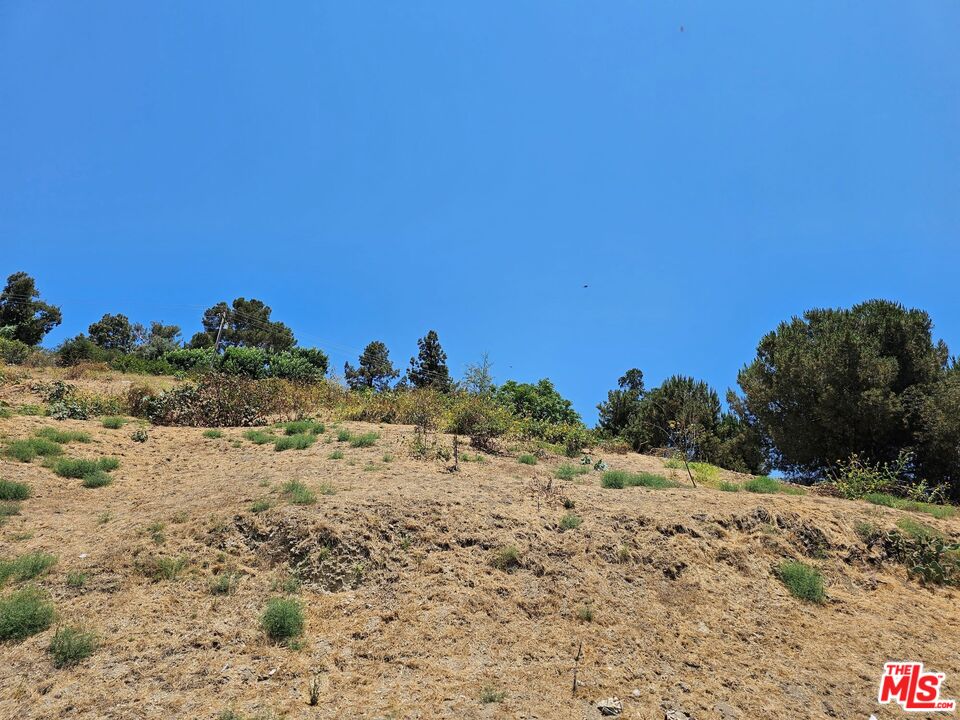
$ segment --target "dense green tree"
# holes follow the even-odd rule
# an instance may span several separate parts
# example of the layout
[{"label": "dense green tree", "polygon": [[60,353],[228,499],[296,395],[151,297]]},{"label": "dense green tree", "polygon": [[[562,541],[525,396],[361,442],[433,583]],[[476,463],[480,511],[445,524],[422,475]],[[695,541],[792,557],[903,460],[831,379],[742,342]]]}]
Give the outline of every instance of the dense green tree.
[{"label": "dense green tree", "polygon": [[223,301],[207,309],[202,316],[203,333],[195,335],[190,342],[190,348],[213,347],[223,317],[225,318],[221,340],[221,346],[235,346],[259,348],[269,352],[280,352],[291,349],[296,343],[292,330],[283,323],[271,320],[272,309],[259,299],[235,298],[231,306]]},{"label": "dense green tree", "polygon": [[57,364],[64,367],[76,365],[82,362],[99,361],[105,361],[109,359],[108,353],[85,335],[81,333],[74,337],[66,340],[57,348]]},{"label": "dense green tree", "polygon": [[549,379],[543,378],[535,384],[521,383],[511,380],[507,381],[496,390],[495,398],[512,411],[515,415],[549,423],[562,423],[579,424],[582,420],[573,408],[571,401],[562,397]]},{"label": "dense green tree", "polygon": [[870,463],[893,463],[902,450],[917,446],[920,431],[928,427],[942,403],[928,400],[943,388],[949,351],[943,341],[933,342],[931,320],[926,312],[875,299],[847,309],[815,309],[784,323],[761,339],[755,360],[739,373],[738,381],[743,393],[743,407],[764,439],[776,468],[807,477],[822,477],[829,468],[856,453]]},{"label": "dense green tree", "polygon": [[609,391],[607,400],[597,406],[599,413],[598,424],[601,430],[610,435],[615,436],[620,435],[628,426],[632,418],[639,413],[641,400],[644,393],[644,387],[643,374],[641,370],[634,368],[627,371],[618,381],[618,389]]},{"label": "dense green tree", "polygon": [[24,272],[16,272],[8,277],[6,285],[0,296],[0,328],[10,328],[3,336],[33,346],[39,344],[45,335],[62,322],[62,315],[60,308],[39,300],[40,295],[33,277]]},{"label": "dense green tree", "polygon": [[640,401],[638,411],[631,419],[622,434],[628,439],[636,450],[641,452],[657,448],[671,448],[685,452],[690,460],[712,461],[716,459],[719,440],[717,434],[721,419],[721,405],[718,394],[706,383],[687,376],[676,375],[669,378],[658,387],[646,392]]},{"label": "dense green tree", "polygon": [[99,347],[105,350],[113,350],[125,353],[129,352],[133,349],[136,339],[134,327],[126,316],[122,314],[104,314],[101,319],[88,327],[89,339]]},{"label": "dense green tree", "polygon": [[389,351],[386,345],[380,341],[372,341],[365,348],[359,359],[359,365],[356,369],[347,361],[344,366],[345,380],[352,389],[373,389],[379,391],[388,389],[391,381],[399,376],[400,372],[395,369],[389,358]]},{"label": "dense green tree", "polygon": [[432,388],[446,393],[452,389],[452,383],[448,367],[446,363],[447,357],[440,344],[438,336],[434,330],[430,330],[426,335],[418,340],[418,356],[410,359],[410,366],[407,372],[407,379],[414,388]]}]

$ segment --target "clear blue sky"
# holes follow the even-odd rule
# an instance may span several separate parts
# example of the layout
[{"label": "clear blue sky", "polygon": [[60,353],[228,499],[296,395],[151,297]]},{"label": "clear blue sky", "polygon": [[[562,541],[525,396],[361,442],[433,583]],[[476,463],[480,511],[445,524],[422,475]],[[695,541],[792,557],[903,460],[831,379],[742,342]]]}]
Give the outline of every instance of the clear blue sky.
[{"label": "clear blue sky", "polygon": [[427,329],[437,329],[455,374],[488,350],[497,380],[550,377],[591,423],[595,405],[626,368],[640,366],[651,385],[674,373],[692,374],[725,391],[764,333],[803,309],[884,297],[927,309],[953,351],[960,350],[960,5],[953,0],[774,3],[658,1],[564,2],[44,2],[0,2],[0,273],[22,270],[35,274],[45,298],[63,306],[64,324],[46,339],[51,346],[109,312],[181,324],[187,337],[198,329],[202,308],[240,295],[265,299],[302,342],[326,348],[338,370],[371,339],[383,339],[404,366]]}]

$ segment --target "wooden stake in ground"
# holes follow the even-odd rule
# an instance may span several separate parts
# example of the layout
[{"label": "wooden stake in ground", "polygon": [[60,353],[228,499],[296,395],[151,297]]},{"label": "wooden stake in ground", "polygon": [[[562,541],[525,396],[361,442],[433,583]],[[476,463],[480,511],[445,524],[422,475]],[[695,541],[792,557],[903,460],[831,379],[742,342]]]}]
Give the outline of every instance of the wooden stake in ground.
[{"label": "wooden stake in ground", "polygon": [[578,650],[574,659],[575,663],[573,674],[572,695],[575,697],[578,685],[578,677],[579,663],[582,657],[582,639],[578,645]]}]

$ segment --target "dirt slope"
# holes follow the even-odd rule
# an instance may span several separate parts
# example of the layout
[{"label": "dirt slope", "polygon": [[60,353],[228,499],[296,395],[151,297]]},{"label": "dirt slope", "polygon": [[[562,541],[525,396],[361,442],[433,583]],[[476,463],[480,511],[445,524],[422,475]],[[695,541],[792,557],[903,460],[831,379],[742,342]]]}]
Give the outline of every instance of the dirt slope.
[{"label": "dirt slope", "polygon": [[[682,710],[691,718],[901,718],[896,708],[876,706],[877,684],[884,660],[918,659],[947,675],[944,697],[960,697],[960,612],[956,590],[922,588],[896,564],[878,561],[853,531],[859,521],[892,527],[902,512],[825,497],[730,493],[709,489],[601,489],[599,472],[551,485],[575,506],[565,510],[557,494],[541,491],[565,458],[551,457],[527,467],[511,456],[485,456],[448,473],[443,462],[414,460],[409,451],[411,428],[343,423],[345,428],[380,432],[374,448],[350,448],[330,428],[312,448],[282,452],[243,440],[241,429],[226,429],[222,439],[205,439],[199,429],[151,428],[145,445],[131,441],[131,428],[109,431],[96,422],[16,416],[0,420],[5,439],[26,437],[47,424],[87,430],[94,441],[65,447],[71,457],[120,457],[112,485],[92,490],[56,476],[41,464],[0,459],[0,478],[29,482],[35,493],[0,530],[0,558],[39,550],[57,554],[59,564],[37,582],[53,596],[61,621],[93,627],[102,639],[98,651],[74,669],[55,670],[46,651],[54,628],[19,643],[0,645],[0,718],[213,718],[228,707],[248,718],[264,712],[294,718],[597,718],[596,701],[615,695],[623,701],[623,718],[662,719],[668,710]],[[307,611],[305,642],[296,650],[269,642],[257,624],[267,599],[282,594],[294,570]],[[785,558],[805,559],[828,579],[827,604],[805,604],[791,597],[771,569]],[[176,580],[154,581],[144,573],[156,557],[185,558],[186,568]],[[280,486],[293,478],[318,491],[316,504],[297,506],[283,499]],[[634,455],[604,457],[613,469],[663,469],[660,459]],[[509,573],[491,566],[493,552],[510,544],[518,549],[520,567]],[[224,571],[240,573],[235,593],[214,596],[209,583]],[[960,521],[917,517],[947,534],[960,533]],[[24,386],[5,387],[5,400],[28,402]],[[559,520],[569,512],[584,520],[578,528],[562,531]],[[86,573],[85,587],[72,589],[65,580],[71,571]],[[577,693],[571,693],[575,656],[582,645]],[[306,703],[313,678],[320,685],[318,706]],[[273,508],[254,514],[252,502],[271,499]],[[163,523],[162,538],[150,537],[153,523]],[[482,703],[484,691],[502,701]]]}]

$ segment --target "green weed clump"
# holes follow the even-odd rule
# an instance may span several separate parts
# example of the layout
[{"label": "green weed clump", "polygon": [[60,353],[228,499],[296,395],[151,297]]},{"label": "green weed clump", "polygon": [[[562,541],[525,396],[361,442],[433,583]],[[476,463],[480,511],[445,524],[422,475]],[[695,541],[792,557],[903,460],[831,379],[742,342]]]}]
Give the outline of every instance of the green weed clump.
[{"label": "green weed clump", "polygon": [[938,537],[942,538],[943,536],[941,532],[930,526],[909,517],[905,517],[898,519],[896,526],[913,539],[922,540],[928,538]]},{"label": "green weed clump", "polygon": [[589,466],[579,465],[573,465],[565,462],[564,464],[560,465],[555,472],[555,478],[563,480],[572,480],[577,477],[591,472]]},{"label": "green weed clump", "polygon": [[725,492],[739,492],[741,488],[739,484],[722,481],[718,484],[718,489]]},{"label": "green weed clump", "polygon": [[523,454],[518,457],[518,462],[521,464],[530,465],[532,466],[537,464],[537,459],[534,455],[530,454]]},{"label": "green weed clump", "polygon": [[90,656],[96,650],[97,640],[93,633],[84,631],[78,628],[67,626],[57,630],[48,648],[55,667],[61,668],[75,665]]},{"label": "green weed clump", "polygon": [[344,453],[339,449],[332,452],[328,457],[332,460],[339,460],[344,458]]},{"label": "green weed clump", "polygon": [[55,615],[54,607],[45,593],[34,587],[26,587],[0,600],[0,641],[21,640],[47,629],[53,622]]},{"label": "green weed clump", "polygon": [[303,450],[311,446],[316,442],[316,435],[309,433],[287,435],[276,439],[274,443],[274,449],[279,452],[291,449]]},{"label": "green weed clump", "polygon": [[803,495],[806,493],[802,488],[782,482],[774,478],[767,476],[757,476],[742,484],[742,488],[748,492],[760,494],[774,494]]},{"label": "green weed clump", "polygon": [[90,442],[90,434],[81,431],[63,430],[50,426],[39,429],[35,434],[38,437],[46,439],[59,444],[65,444],[73,442],[86,443]]},{"label": "green weed clump", "polygon": [[379,438],[379,434],[375,432],[368,432],[360,435],[352,436],[350,439],[350,446],[356,448],[364,448],[373,446]]},{"label": "green weed clump", "polygon": [[488,686],[482,689],[479,698],[481,704],[488,704],[499,703],[506,699],[506,692],[502,690]]},{"label": "green weed clump", "polygon": [[325,433],[325,426],[319,422],[311,420],[299,420],[285,423],[278,426],[285,431],[285,435],[297,435],[310,433],[315,435]]},{"label": "green weed clump", "polygon": [[651,473],[630,473],[626,471],[606,471],[601,480],[601,487],[612,489],[622,489],[628,487],[645,487],[655,489],[662,489],[679,487],[677,483],[663,476]]},{"label": "green weed clump", "polygon": [[262,445],[272,443],[277,440],[277,436],[273,432],[262,430],[249,430],[244,433],[245,438],[257,445]]},{"label": "green weed clump", "polygon": [[102,419],[102,427],[109,429],[121,429],[127,422],[126,418],[115,416],[109,416]]},{"label": "green weed clump", "polygon": [[298,480],[289,480],[283,487],[282,491],[287,500],[293,504],[302,505],[314,504],[316,501],[316,494],[303,483]]},{"label": "green weed clump", "polygon": [[337,435],[337,442],[346,442],[351,440],[352,435],[350,431],[346,429],[339,429]]},{"label": "green weed clump", "polygon": [[253,502],[251,506],[251,512],[255,513],[255,514],[267,511],[272,507],[272,502],[268,499],[261,499]]},{"label": "green weed clump", "polygon": [[506,572],[511,572],[520,567],[521,563],[519,550],[513,545],[500,547],[491,556],[490,563],[494,568],[502,570]]},{"label": "green weed clump", "polygon": [[303,608],[298,600],[287,598],[274,598],[269,601],[260,621],[261,627],[270,639],[279,642],[285,641],[302,635],[305,622]]},{"label": "green weed clump", "polygon": [[119,467],[119,460],[111,457],[105,457],[96,460],[69,458],[60,458],[53,465],[54,472],[61,477],[81,479],[100,472],[109,472]]},{"label": "green weed clump", "polygon": [[801,562],[793,561],[785,561],[780,564],[777,573],[779,578],[793,595],[799,599],[814,603],[823,603],[826,597],[822,575],[814,568]]},{"label": "green weed clump", "polygon": [[24,581],[33,579],[47,572],[57,561],[56,556],[40,552],[26,554],[10,560],[0,560],[0,585],[12,578],[16,581]]},{"label": "green weed clump", "polygon": [[91,489],[104,487],[112,483],[112,479],[110,475],[102,470],[96,470],[83,476],[82,481],[83,487]]},{"label": "green weed clump", "polygon": [[223,431],[216,429],[208,429],[203,432],[203,437],[209,439],[219,439],[223,437]]},{"label": "green weed clump", "polygon": [[60,455],[64,451],[58,443],[42,437],[35,437],[27,439],[14,441],[8,444],[5,450],[5,454],[11,458],[27,464],[39,456],[46,457]]},{"label": "green weed clump", "polygon": [[28,499],[31,495],[31,491],[29,485],[23,482],[9,481],[4,479],[0,479],[0,500],[7,501],[20,501]]},{"label": "green weed clump", "polygon": [[563,531],[577,529],[583,522],[579,516],[572,514],[567,514],[560,519],[560,526]]},{"label": "green weed clump", "polygon": [[872,504],[908,511],[924,513],[939,519],[952,518],[956,513],[956,508],[949,505],[940,505],[932,503],[910,500],[883,493],[868,493],[862,498]]}]

